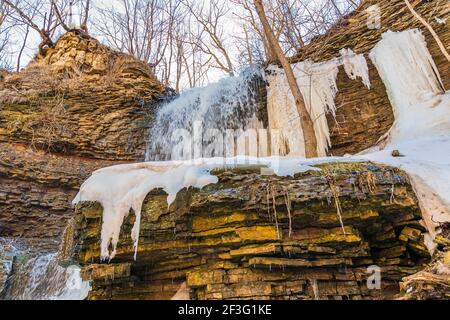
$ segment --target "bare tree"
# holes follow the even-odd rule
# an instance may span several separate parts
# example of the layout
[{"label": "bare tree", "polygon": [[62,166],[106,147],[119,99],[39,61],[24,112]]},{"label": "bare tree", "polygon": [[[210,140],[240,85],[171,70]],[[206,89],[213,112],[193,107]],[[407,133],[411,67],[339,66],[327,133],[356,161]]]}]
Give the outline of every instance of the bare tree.
[{"label": "bare tree", "polygon": [[[42,54],[45,47],[52,47],[54,43],[54,37],[61,28],[67,32],[71,29],[68,24],[69,18],[71,18],[72,7],[77,4],[84,3],[84,0],[47,0],[43,1],[37,0],[0,0],[0,2],[9,8],[13,12],[11,16],[13,20],[17,23],[25,24],[27,26],[24,38],[26,42],[30,28],[39,33],[42,41],[39,46],[39,50]],[[83,23],[80,28],[86,31],[90,5],[90,1],[88,0],[84,5],[85,8],[83,17]]]},{"label": "bare tree", "polygon": [[450,55],[446,48],[435,31],[429,23],[422,17],[416,12],[414,8],[409,1],[410,0],[404,0],[407,6],[410,11],[414,16],[417,19],[427,28],[437,43],[442,53],[446,58],[450,63]]},{"label": "bare tree", "polygon": [[155,69],[159,67],[164,58],[169,46],[169,35],[175,23],[178,4],[177,1],[171,0],[167,1],[155,0],[119,0],[117,6],[112,6],[108,8],[97,8],[99,20],[94,26],[98,34],[111,46],[119,50],[127,52],[146,62]]},{"label": "bare tree", "polygon": [[0,2],[0,68],[11,69],[11,65],[9,59],[7,49],[10,42],[10,38],[11,36],[10,32],[12,27],[7,25],[7,19],[10,15],[10,10],[5,4]]},{"label": "bare tree", "polygon": [[204,1],[206,2],[191,0],[181,0],[199,26],[195,35],[198,41],[196,42],[197,48],[210,57],[213,62],[212,67],[222,70],[228,75],[233,76],[235,72],[231,54],[227,47],[227,37],[224,31],[225,22],[229,12],[229,7],[227,1],[215,0]]},{"label": "bare tree", "polygon": [[[309,42],[315,37],[324,33],[345,15],[356,9],[361,0],[343,0],[338,2],[334,0],[265,0],[264,4],[266,16],[270,22],[273,32],[285,55],[295,55],[299,49]],[[252,0],[230,0],[243,9],[234,14],[241,23],[243,31],[242,34],[236,37],[244,50],[240,51],[241,56],[247,57],[247,62],[251,63],[260,60],[271,62],[278,60],[267,40],[260,22],[257,16]],[[248,48],[251,47],[257,50],[252,50],[252,57],[249,57]],[[260,57],[263,52],[263,58]]]},{"label": "bare tree", "polygon": [[270,25],[270,23],[266,16],[262,0],[254,0],[254,4],[268,41],[270,45],[273,49],[277,57],[282,65],[284,70],[299,113],[305,141],[305,152],[307,158],[313,158],[318,156],[317,147],[317,141],[313,122],[309,113],[307,110],[293,70],[280,45]]}]

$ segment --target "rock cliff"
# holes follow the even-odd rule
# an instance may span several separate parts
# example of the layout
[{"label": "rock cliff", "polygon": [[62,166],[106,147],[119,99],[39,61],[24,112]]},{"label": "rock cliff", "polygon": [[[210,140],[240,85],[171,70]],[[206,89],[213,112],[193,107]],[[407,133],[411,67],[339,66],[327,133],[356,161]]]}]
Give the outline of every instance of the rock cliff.
[{"label": "rock cliff", "polygon": [[[432,259],[426,249],[420,209],[407,175],[397,169],[373,164],[335,164],[324,166],[321,174],[311,172],[290,178],[260,175],[260,167],[218,171],[219,183],[200,190],[183,190],[174,205],[167,209],[166,196],[162,191],[154,191],[147,197],[137,262],[133,260],[134,251],[129,234],[133,222],[131,217],[123,227],[118,256],[111,264],[100,264],[99,236],[102,208],[97,204],[85,204],[73,209],[70,203],[82,183],[94,170],[111,165],[142,160],[146,142],[155,107],[167,92],[156,79],[148,66],[127,55],[115,52],[83,34],[70,32],[20,73],[0,73],[0,238],[20,238],[40,252],[55,252],[64,239],[61,254],[66,263],[82,264],[84,278],[94,282],[89,299],[170,299],[183,286],[191,299],[319,299],[369,299],[392,298],[402,290],[406,298],[425,298],[448,297],[448,278],[441,270],[449,254],[438,253],[431,266],[424,266]],[[333,147],[329,154],[337,155],[358,152],[374,145],[390,128],[394,120],[386,89],[368,58],[372,88],[369,92],[360,82],[349,80],[342,69],[338,74],[337,119],[329,118]],[[357,53],[367,53],[387,29],[402,30],[422,26],[406,11],[401,0],[389,1],[370,0],[333,30],[300,51],[293,62],[309,57],[317,62],[337,57],[341,48],[350,48]],[[447,17],[450,9],[446,0],[418,1],[416,9],[421,15]],[[424,30],[429,47],[446,87],[450,86],[450,64],[442,57],[430,35]],[[381,29],[368,30],[364,9],[378,3],[383,11]],[[374,264],[382,267],[383,287],[379,290],[367,290],[368,268]],[[12,255],[0,249],[0,292],[10,271]],[[445,44],[450,42],[449,26],[430,21]],[[445,232],[438,240],[441,252],[449,249],[449,234]],[[341,228],[339,213],[345,228]]]},{"label": "rock cliff", "polygon": [[[166,193],[159,191],[152,192],[145,201],[137,259],[133,260],[133,242],[129,236],[134,216],[130,217],[123,227],[116,257],[111,264],[100,264],[99,240],[102,221],[102,207],[94,203],[83,204],[77,207],[74,221],[66,232],[69,240],[63,250],[66,260],[82,263],[85,280],[93,280],[93,289],[90,294],[89,299],[167,299],[173,297],[185,281],[191,299],[373,299],[390,298],[399,293],[399,282],[402,278],[416,273],[431,257],[424,243],[425,228],[421,222],[421,212],[407,176],[397,169],[364,163],[323,164],[320,172],[314,171],[288,178],[261,175],[260,167],[252,167],[215,171],[220,181],[201,190],[192,189],[181,191],[172,207],[167,208]],[[372,264],[381,267],[382,285],[378,290],[369,290],[367,282]],[[341,215],[344,227],[340,223]]]},{"label": "rock cliff", "polygon": [[155,103],[164,95],[165,90],[155,78],[148,66],[127,55],[113,51],[92,38],[71,31],[61,37],[54,48],[48,49],[44,56],[39,56],[25,69],[19,73],[5,75],[0,82],[0,237],[25,238],[33,245],[50,250],[57,250],[65,225],[72,215],[71,202],[81,184],[94,170],[110,165],[143,159],[146,138]]}]

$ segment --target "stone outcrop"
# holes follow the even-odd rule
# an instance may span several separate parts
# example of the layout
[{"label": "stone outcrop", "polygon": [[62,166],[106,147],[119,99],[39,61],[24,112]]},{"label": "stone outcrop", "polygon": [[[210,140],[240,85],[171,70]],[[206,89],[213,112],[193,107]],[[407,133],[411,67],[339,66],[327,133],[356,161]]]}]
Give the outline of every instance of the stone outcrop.
[{"label": "stone outcrop", "polygon": [[127,55],[113,51],[96,40],[73,31],[61,37],[54,47],[47,50],[43,56],[38,56],[23,72],[8,74],[3,72],[0,81],[0,237],[13,237],[25,239],[33,246],[37,246],[44,250],[55,251],[58,247],[63,230],[73,214],[71,202],[81,184],[93,171],[106,166],[143,159],[148,128],[156,103],[164,96],[165,90],[155,78],[147,65]]},{"label": "stone outcrop", "polygon": [[[137,261],[133,260],[134,251],[130,233],[135,218],[132,213],[122,228],[117,257],[109,264],[101,264],[99,243],[102,220],[102,207],[92,202],[78,205],[73,223],[66,233],[66,245],[62,253],[69,263],[77,262],[83,266],[84,279],[94,281],[90,299],[167,299],[173,297],[185,281],[192,299],[367,299],[390,298],[399,293],[399,280],[419,271],[422,263],[429,261],[430,256],[424,244],[424,232],[417,200],[405,174],[397,169],[370,164],[349,163],[324,165],[321,172],[314,171],[288,178],[261,175],[259,167],[216,170],[220,182],[200,190],[191,189],[180,192],[174,204],[167,209],[166,194],[161,191],[152,191],[145,201]],[[368,266],[376,265],[381,268],[382,285],[379,290],[369,290],[367,286]],[[340,227],[340,214],[345,228]]]},{"label": "stone outcrop", "polygon": [[36,60],[21,73],[8,75],[0,84],[0,142],[16,143],[55,153],[98,159],[131,161],[142,159],[145,147],[145,136],[153,110],[146,104],[157,100],[165,90],[156,79],[147,65],[128,55],[115,52],[91,38],[85,38],[72,32],[63,36],[52,49],[48,49],[45,56],[38,56]]}]

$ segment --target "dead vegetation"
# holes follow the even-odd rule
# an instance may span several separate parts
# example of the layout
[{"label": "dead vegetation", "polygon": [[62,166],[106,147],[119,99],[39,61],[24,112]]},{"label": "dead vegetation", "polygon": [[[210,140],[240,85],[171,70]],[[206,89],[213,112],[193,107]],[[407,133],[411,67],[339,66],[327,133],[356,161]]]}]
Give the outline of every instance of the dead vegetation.
[{"label": "dead vegetation", "polygon": [[9,124],[8,130],[12,132],[16,132],[21,134],[25,133],[30,135],[29,146],[34,149],[43,149],[47,151],[52,151],[56,149],[60,149],[57,151],[66,151],[64,146],[58,143],[63,139],[71,136],[69,121],[65,105],[65,100],[63,95],[59,94],[51,98],[41,98],[38,104],[36,112],[30,115],[19,118]]}]

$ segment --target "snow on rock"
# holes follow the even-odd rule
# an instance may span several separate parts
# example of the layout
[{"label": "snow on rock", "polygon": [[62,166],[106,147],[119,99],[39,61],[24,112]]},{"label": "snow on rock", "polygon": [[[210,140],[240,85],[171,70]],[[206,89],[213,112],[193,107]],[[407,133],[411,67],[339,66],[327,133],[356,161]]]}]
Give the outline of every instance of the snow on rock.
[{"label": "snow on rock", "polygon": [[[184,188],[193,187],[202,188],[208,184],[217,182],[217,178],[210,175],[208,167],[203,165],[198,166],[180,165],[173,163],[146,163],[117,166],[100,170],[96,172],[83,184],[79,193],[74,200],[74,204],[84,201],[97,201],[103,205],[103,223],[101,235],[101,259],[111,259],[115,256],[121,228],[124,220],[132,209],[136,217],[136,221],[131,235],[137,252],[140,228],[141,213],[143,202],[148,193],[153,189],[160,188],[167,192],[169,205],[174,201],[178,192]],[[109,251],[111,245],[113,252]]]},{"label": "snow on rock", "polygon": [[73,201],[74,205],[83,202],[99,202],[103,208],[103,222],[101,234],[101,258],[109,261],[115,257],[120,234],[120,230],[125,218],[133,211],[136,217],[136,221],[131,235],[134,242],[136,253],[138,248],[142,205],[149,192],[159,188],[165,191],[169,195],[167,200],[169,206],[173,203],[179,191],[188,187],[201,188],[218,182],[218,178],[210,174],[211,169],[244,165],[263,165],[268,167],[276,174],[283,176],[293,175],[297,173],[317,169],[301,163],[303,159],[255,158],[242,156],[234,158],[223,158],[201,159],[192,161],[154,162],[116,166],[96,171],[82,186],[78,194]]}]

